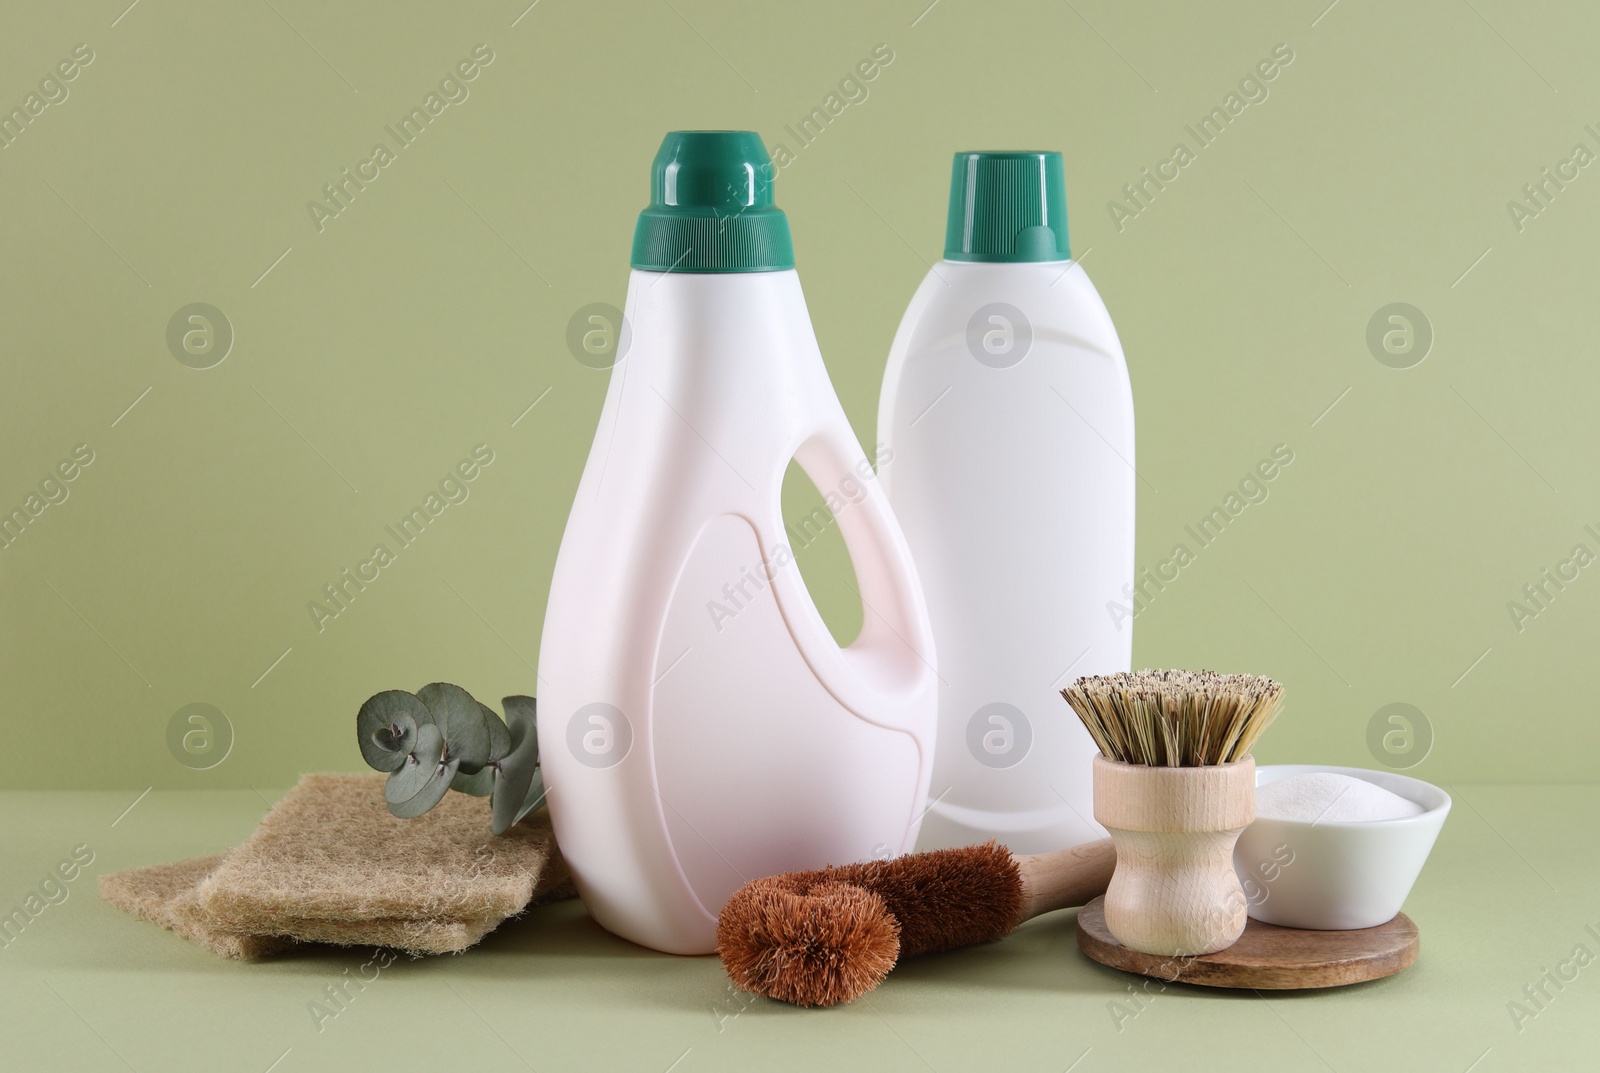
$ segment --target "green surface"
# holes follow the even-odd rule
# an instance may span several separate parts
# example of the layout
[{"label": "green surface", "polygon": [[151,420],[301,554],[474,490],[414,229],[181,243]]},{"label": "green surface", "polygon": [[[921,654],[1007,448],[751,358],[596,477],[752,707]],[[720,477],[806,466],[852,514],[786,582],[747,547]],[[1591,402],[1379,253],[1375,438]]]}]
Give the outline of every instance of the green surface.
[{"label": "green surface", "polygon": [[[1432,753],[1412,772],[1433,780],[1592,781],[1600,731],[1586,683],[1600,611],[1600,460],[1593,429],[1600,378],[1594,263],[1600,184],[1587,162],[1600,150],[1600,7],[1572,2],[1116,4],[1106,0],[747,5],[701,0],[313,3],[107,2],[10,6],[0,38],[0,106],[39,110],[0,153],[0,302],[6,391],[0,394],[0,511],[38,510],[0,554],[0,668],[9,763],[0,785],[31,788],[237,788],[288,785],[304,770],[359,769],[350,720],[369,694],[446,679],[487,697],[531,692],[551,566],[609,375],[575,340],[606,341],[588,306],[620,306],[650,158],[669,129],[756,129],[770,149],[819,340],[846,410],[871,455],[880,375],[900,313],[943,245],[951,153],[977,145],[1062,150],[1075,247],[1120,327],[1138,411],[1138,565],[1156,570],[1181,542],[1193,558],[1139,609],[1135,662],[1268,673],[1288,683],[1289,712],[1261,746],[1261,761],[1373,764],[1368,724],[1384,704],[1411,703],[1432,727]],[[836,541],[803,551],[819,606],[842,635],[858,614]],[[1237,493],[1224,536],[1203,546],[1186,531]],[[1281,443],[1295,461],[1264,486],[1250,474]],[[388,531],[430,501],[435,516],[407,543]]]},{"label": "green surface", "polygon": [[[871,1069],[877,1073],[976,1070],[1052,1073],[1183,1068],[1240,1071],[1438,1071],[1575,1070],[1592,1068],[1600,996],[1600,871],[1592,852],[1600,786],[1455,785],[1455,808],[1405,909],[1421,930],[1421,960],[1399,977],[1332,991],[1255,995],[1175,986],[1136,1005],[1126,988],[1143,980],[1091,963],[1076,951],[1070,910],[1039,918],[999,944],[910,961],[862,1001],[833,1010],[803,1011],[732,991],[715,958],[680,958],[648,952],[602,932],[574,901],[534,910],[462,956],[380,964],[364,971],[370,981],[336,1017],[319,1019],[307,1006],[375,959],[368,949],[320,948],[253,965],[231,963],[98,901],[92,874],[225,849],[248,836],[268,802],[249,791],[153,792],[129,808],[133,794],[110,792],[0,794],[0,864],[6,905],[17,902],[77,845],[91,847],[94,863],[0,953],[0,1007],[6,1011],[6,1070],[149,1071],[417,1069],[646,1071]],[[1592,961],[1518,1029],[1507,1006],[1581,946]]]}]

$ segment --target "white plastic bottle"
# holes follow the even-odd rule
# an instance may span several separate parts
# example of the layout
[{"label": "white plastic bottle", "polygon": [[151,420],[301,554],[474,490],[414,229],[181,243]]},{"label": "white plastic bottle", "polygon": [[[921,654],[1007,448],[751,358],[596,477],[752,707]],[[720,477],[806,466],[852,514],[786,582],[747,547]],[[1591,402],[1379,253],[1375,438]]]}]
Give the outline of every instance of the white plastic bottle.
[{"label": "white plastic bottle", "polygon": [[[624,324],[632,339],[617,363],[555,565],[540,648],[538,730],[554,830],[591,915],[617,935],[668,953],[712,953],[717,912],[732,892],[754,877],[906,853],[915,840],[930,777],[937,697],[930,626],[908,549],[827,377],[794,266],[787,220],[772,204],[772,165],[756,134],[680,131],[667,136],[653,165],[652,202],[636,229]],[[779,492],[790,459],[796,459],[828,501],[851,556],[864,608],[861,634],[848,648],[836,644],[803,585],[786,538]]]},{"label": "white plastic bottle", "polygon": [[907,536],[924,588],[940,657],[940,712],[934,776],[918,848],[938,848],[996,838],[1019,853],[1048,851],[1102,836],[1092,812],[1091,763],[1096,747],[1058,692],[1077,676],[1129,670],[1132,638],[1129,589],[1133,581],[1135,480],[1132,393],[1122,350],[1107,311],[1083,270],[1069,259],[1062,160],[1058,153],[957,153],[954,163],[946,251],[915,294],[895,337],[882,388],[878,433],[892,451],[880,477]]}]

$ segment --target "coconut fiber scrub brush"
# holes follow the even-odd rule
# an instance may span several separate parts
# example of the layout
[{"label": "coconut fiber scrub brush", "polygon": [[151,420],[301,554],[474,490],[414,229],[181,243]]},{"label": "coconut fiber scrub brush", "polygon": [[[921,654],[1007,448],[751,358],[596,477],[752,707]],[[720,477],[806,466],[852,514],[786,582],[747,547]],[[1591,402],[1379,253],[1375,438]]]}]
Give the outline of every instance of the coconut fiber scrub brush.
[{"label": "coconut fiber scrub brush", "polygon": [[830,1006],[851,1000],[877,986],[902,956],[941,951],[1003,938],[1028,919],[1051,910],[1083,904],[1105,891],[1116,859],[1110,841],[1102,840],[1053,853],[1019,856],[994,843],[914,854],[892,859],[779,875],[750,882],[733,894],[720,913],[716,947],[731,981],[748,991],[801,1006]]},{"label": "coconut fiber scrub brush", "polygon": [[1122,947],[1163,957],[1201,955],[1227,948],[1244,932],[1248,906],[1233,866],[1233,849],[1240,833],[1255,818],[1255,766],[1249,750],[1281,708],[1283,687],[1266,677],[1183,671],[1146,671],[1081,678],[1062,692],[1101,750],[1093,764],[1094,817],[1110,831],[1118,859],[1104,902],[1106,927]]}]

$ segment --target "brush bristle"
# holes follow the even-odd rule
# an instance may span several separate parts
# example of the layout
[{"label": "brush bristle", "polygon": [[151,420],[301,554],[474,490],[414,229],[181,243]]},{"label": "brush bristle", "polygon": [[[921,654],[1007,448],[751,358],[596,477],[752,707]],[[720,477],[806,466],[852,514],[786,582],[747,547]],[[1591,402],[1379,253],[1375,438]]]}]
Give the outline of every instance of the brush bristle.
[{"label": "brush bristle", "polygon": [[829,1006],[852,1000],[877,985],[895,965],[899,950],[899,926],[878,895],[867,889],[834,881],[817,881],[817,872],[771,877],[751,882],[732,895],[719,916],[717,951],[732,982],[740,988],[800,1006]]},{"label": "brush bristle", "polygon": [[770,877],[746,884],[725,904],[718,921],[718,952],[732,981],[744,989],[802,1006],[828,1006],[852,1000],[879,984],[901,955],[939,951],[1003,938],[1019,924],[1024,902],[1021,875],[1009,850],[992,843]]},{"label": "brush bristle", "polygon": [[1269,678],[1242,674],[1219,674],[1211,671],[1147,670],[1141,672],[1082,677],[1062,692],[1106,759],[1145,766],[1205,766],[1235,762],[1249,755],[1252,746],[1282,708],[1283,686]]}]

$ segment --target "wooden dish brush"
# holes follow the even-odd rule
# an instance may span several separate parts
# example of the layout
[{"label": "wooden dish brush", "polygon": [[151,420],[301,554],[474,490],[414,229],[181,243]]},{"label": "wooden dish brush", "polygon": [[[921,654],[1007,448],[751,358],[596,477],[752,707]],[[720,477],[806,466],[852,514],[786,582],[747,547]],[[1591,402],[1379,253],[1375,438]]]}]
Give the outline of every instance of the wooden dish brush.
[{"label": "wooden dish brush", "polygon": [[1248,905],[1233,865],[1233,850],[1239,835],[1255,818],[1255,765],[1249,750],[1281,708],[1283,688],[1271,679],[1249,675],[1178,671],[1146,671],[1081,678],[1062,692],[1102,752],[1093,763],[1094,815],[1109,830],[1117,852],[1117,865],[1104,900],[1105,926],[1121,945],[1152,956],[1196,956],[1223,950],[1237,940],[1245,928]]},{"label": "wooden dish brush", "polygon": [[801,1006],[830,1006],[850,1001],[877,986],[902,956],[941,951],[1001,939],[1026,920],[1054,909],[1083,905],[1106,890],[1116,857],[1108,839],[1052,853],[1018,856],[994,843],[907,855],[897,858],[756,879],[735,892],[720,912],[716,949],[731,980],[742,989]]}]

